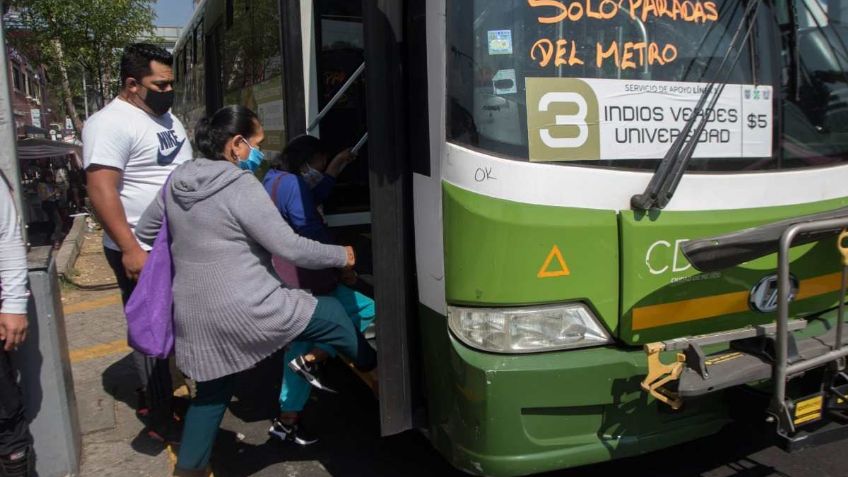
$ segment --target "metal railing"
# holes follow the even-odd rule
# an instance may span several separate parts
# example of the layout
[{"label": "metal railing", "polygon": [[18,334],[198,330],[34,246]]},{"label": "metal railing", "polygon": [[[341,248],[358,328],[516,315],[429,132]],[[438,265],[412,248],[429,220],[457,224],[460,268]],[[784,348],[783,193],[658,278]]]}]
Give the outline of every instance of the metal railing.
[{"label": "metal railing", "polygon": [[351,75],[325,106],[311,122],[307,128],[307,133],[309,133],[316,128],[323,118],[341,98],[365,70],[365,63],[363,62]]},{"label": "metal railing", "polygon": [[790,275],[790,249],[798,235],[807,232],[818,232],[848,228],[848,217],[795,224],[786,228],[780,238],[778,254],[778,299],[775,362],[773,368],[773,379],[774,393],[772,399],[772,412],[794,432],[794,426],[786,400],[787,379],[806,371],[848,356],[848,346],[842,347],[842,338],[844,323],[844,306],[846,286],[846,272],[848,268],[848,252],[842,243],[848,234],[844,232],[840,234],[837,244],[843,255],[840,297],[837,316],[836,333],[834,344],[829,352],[813,358],[799,361],[792,364],[788,364],[789,332],[789,309],[791,288]]}]

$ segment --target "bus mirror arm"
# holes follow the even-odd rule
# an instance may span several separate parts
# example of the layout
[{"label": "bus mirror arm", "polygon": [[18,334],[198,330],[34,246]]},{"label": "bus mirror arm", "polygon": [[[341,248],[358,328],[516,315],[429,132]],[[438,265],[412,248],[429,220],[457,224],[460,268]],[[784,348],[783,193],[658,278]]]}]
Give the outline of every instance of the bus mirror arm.
[{"label": "bus mirror arm", "polygon": [[[796,224],[816,221],[838,219],[848,217],[848,206],[837,209],[786,219],[720,235],[690,240],[683,244],[681,251],[689,263],[699,272],[706,273],[721,271],[777,252],[779,239],[786,228]],[[834,237],[841,229],[837,227],[832,229],[798,233],[793,245],[796,246],[816,242]]]}]

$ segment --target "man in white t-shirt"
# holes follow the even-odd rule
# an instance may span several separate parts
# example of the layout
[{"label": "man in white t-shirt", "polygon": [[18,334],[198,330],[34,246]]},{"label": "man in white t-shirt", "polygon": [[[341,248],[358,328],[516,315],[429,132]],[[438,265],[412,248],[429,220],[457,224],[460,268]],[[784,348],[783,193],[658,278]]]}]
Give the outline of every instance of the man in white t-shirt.
[{"label": "man in white t-shirt", "polygon": [[[125,304],[131,294],[148,255],[148,248],[135,239],[134,230],[138,219],[160,191],[172,170],[178,165],[192,158],[192,148],[182,124],[170,111],[174,99],[172,61],[172,55],[162,48],[144,43],[126,46],[121,61],[121,77],[122,89],[118,97],[92,116],[85,124],[82,136],[89,198],[104,229],[104,253],[116,276]],[[170,407],[172,387],[167,360],[148,358],[135,351],[134,356],[142,382],[140,396],[146,398],[147,404],[139,403],[140,416],[149,413],[148,435],[162,441],[179,440]]]}]

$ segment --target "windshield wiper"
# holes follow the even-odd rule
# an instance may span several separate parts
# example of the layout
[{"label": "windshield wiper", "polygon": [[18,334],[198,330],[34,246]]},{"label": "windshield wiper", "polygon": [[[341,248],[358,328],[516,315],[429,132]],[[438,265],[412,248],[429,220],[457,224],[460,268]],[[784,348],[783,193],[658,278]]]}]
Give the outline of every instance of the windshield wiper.
[{"label": "windshield wiper", "polygon": [[[644,192],[631,197],[631,206],[634,210],[645,211],[655,208],[663,209],[671,199],[694,152],[700,136],[707,124],[709,116],[719,99],[744,50],[744,46],[750,35],[756,22],[758,10],[762,0],[752,0],[748,4],[727,50],[716,71],[716,79],[707,84],[690,117],[661,161]],[[724,68],[735,49],[737,51],[730,67]],[[722,75],[722,80],[717,79]],[[696,127],[695,121],[699,121]]]}]

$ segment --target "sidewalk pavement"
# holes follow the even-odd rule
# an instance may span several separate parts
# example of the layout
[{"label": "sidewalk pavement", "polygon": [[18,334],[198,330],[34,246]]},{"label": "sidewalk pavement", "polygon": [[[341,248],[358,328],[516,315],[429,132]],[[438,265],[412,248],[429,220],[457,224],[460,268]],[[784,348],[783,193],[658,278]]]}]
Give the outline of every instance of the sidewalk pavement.
[{"label": "sidewalk pavement", "polygon": [[102,254],[99,233],[88,233],[80,254],[70,274],[74,282],[87,288],[63,287],[62,299],[65,312],[66,327],[83,441],[82,476],[100,476],[157,477],[170,475],[168,455],[163,446],[142,435],[144,425],[135,415],[135,390],[139,381],[131,360],[126,342],[126,329],[119,292],[114,286],[114,278]]}]

